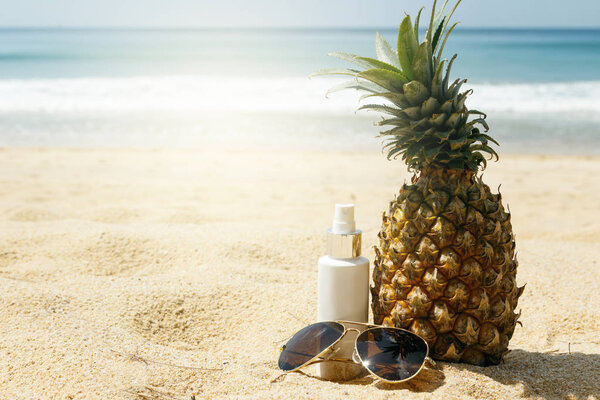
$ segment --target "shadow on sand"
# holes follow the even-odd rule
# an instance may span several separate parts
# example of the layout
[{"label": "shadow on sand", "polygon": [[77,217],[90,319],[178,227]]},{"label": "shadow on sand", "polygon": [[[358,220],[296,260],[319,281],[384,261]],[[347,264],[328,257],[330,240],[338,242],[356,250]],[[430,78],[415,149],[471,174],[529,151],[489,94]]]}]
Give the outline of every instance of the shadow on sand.
[{"label": "shadow on sand", "polygon": [[[418,393],[423,392],[432,392],[444,385],[445,377],[438,363],[438,366],[428,366],[420,371],[419,374],[410,380],[405,382],[392,384],[380,381],[370,375],[365,370],[363,376],[349,381],[337,382],[342,385],[367,385],[374,384],[375,387],[382,390],[407,390]],[[317,376],[298,371],[302,374],[318,380],[324,380]]]},{"label": "shadow on sand", "polygon": [[[600,354],[566,353],[549,353],[531,352],[523,350],[513,350],[505,357],[505,361],[501,365],[486,367],[479,367],[466,364],[453,364],[438,362],[436,366],[429,366],[425,368],[414,378],[406,382],[395,384],[391,384],[380,381],[368,375],[346,382],[339,382],[343,385],[368,385],[372,384],[380,390],[408,390],[414,392],[433,392],[444,385],[445,379],[444,368],[447,372],[454,368],[486,376],[504,385],[523,385],[523,397],[529,398],[583,400],[600,398]],[[315,375],[305,373],[300,371],[303,375],[318,379]]]},{"label": "shadow on sand", "polygon": [[502,384],[508,385],[523,384],[523,397],[532,397],[548,399],[587,399],[600,397],[600,354],[569,353],[547,353],[531,352],[523,350],[513,350],[505,358],[504,362],[498,366],[486,367],[479,367],[462,364],[453,364],[456,368],[467,370],[487,376]]}]

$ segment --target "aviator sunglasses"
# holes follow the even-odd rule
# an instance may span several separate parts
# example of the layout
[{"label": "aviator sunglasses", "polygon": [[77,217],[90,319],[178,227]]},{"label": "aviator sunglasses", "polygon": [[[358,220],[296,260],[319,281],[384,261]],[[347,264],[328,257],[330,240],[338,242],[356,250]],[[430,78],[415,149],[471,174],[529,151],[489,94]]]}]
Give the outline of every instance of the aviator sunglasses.
[{"label": "aviator sunglasses", "polygon": [[[312,324],[298,331],[282,348],[278,363],[279,368],[286,374],[297,371],[306,366],[324,362],[342,362],[362,365],[372,376],[389,383],[397,383],[406,381],[417,375],[424,366],[428,356],[428,344],[423,338],[407,330],[368,324],[344,321],[331,321]],[[358,333],[355,343],[355,348],[352,359],[339,359],[330,357],[335,353],[334,348],[350,330]],[[348,327],[352,325],[367,327],[364,330]]]}]

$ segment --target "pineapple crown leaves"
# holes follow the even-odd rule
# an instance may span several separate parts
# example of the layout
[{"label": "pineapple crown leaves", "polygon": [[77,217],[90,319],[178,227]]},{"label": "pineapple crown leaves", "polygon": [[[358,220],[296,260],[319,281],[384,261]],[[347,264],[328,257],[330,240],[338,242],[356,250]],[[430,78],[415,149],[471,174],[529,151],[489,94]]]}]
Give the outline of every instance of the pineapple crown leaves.
[{"label": "pineapple crown leaves", "polygon": [[448,60],[441,57],[449,36],[458,24],[448,25],[461,0],[444,15],[449,0],[445,0],[440,9],[435,8],[438,0],[434,1],[428,28],[422,42],[419,41],[419,26],[423,7],[419,12],[414,24],[408,14],[400,24],[396,51],[378,32],[376,36],[376,59],[336,51],[330,55],[356,65],[359,69],[336,68],[318,71],[310,75],[349,75],[352,79],[331,88],[327,94],[346,89],[354,89],[366,92],[360,99],[382,98],[387,104],[365,104],[358,109],[375,111],[392,116],[375,123],[379,126],[392,126],[389,130],[380,133],[388,159],[396,158],[401,156],[411,170],[421,171],[430,166],[449,169],[477,171],[487,165],[487,155],[498,160],[498,155],[489,143],[499,144],[485,132],[489,130],[485,113],[467,109],[465,103],[472,90],[460,91],[466,79],[450,82],[450,72],[457,55]]}]

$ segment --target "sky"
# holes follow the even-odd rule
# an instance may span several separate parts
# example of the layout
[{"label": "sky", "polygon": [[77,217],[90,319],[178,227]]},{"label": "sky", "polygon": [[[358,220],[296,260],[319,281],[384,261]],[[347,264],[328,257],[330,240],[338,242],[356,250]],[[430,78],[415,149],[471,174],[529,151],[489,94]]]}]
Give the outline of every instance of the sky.
[{"label": "sky", "polygon": [[[0,0],[0,27],[40,26],[45,27],[292,27],[388,27],[397,26],[405,11],[413,15],[422,5],[431,6],[432,0],[219,0]],[[465,27],[600,27],[600,0],[492,0],[463,0],[455,17]]]}]

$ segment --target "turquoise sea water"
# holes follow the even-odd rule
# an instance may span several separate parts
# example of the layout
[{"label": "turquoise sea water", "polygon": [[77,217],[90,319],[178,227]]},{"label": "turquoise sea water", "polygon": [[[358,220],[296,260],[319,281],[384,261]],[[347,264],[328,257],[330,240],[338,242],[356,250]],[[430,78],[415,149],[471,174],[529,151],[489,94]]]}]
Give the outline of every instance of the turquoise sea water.
[{"label": "turquoise sea water", "polygon": [[[374,29],[242,29],[238,30],[76,29],[0,29],[0,145],[119,146],[208,146],[328,149],[335,148],[355,149],[378,148],[372,116],[352,113],[357,105],[357,93],[344,93],[324,99],[326,88],[336,82],[335,78],[306,79],[308,74],[317,69],[344,65],[325,54],[335,50],[374,56]],[[466,77],[475,92],[467,105],[488,112],[493,134],[503,142],[503,151],[546,153],[600,153],[600,30],[518,29],[490,30],[458,28],[448,43],[445,57],[459,52],[452,77]],[[391,42],[395,42],[395,30],[378,29]]]}]

